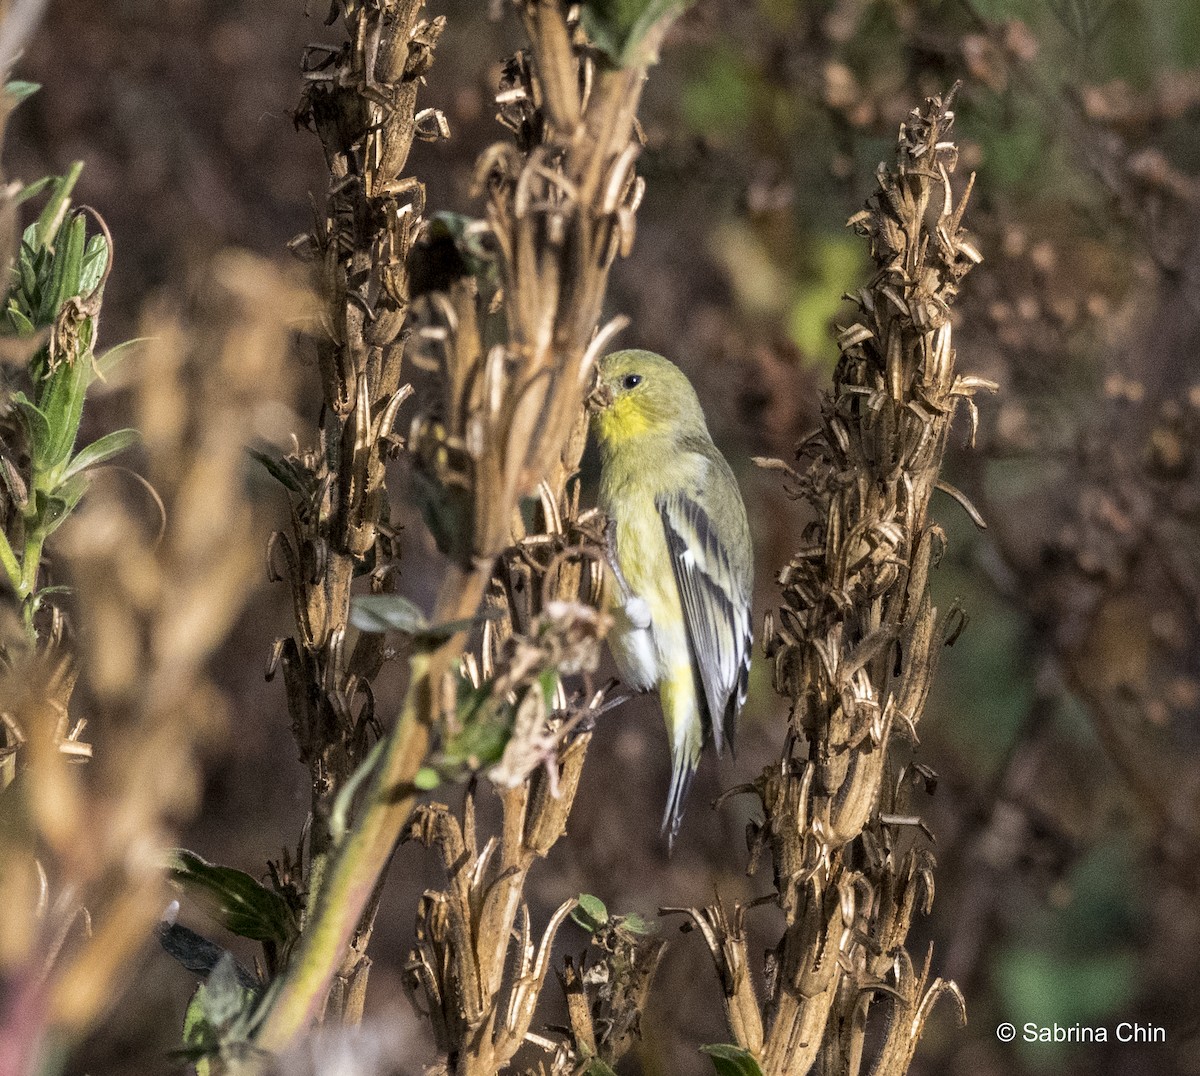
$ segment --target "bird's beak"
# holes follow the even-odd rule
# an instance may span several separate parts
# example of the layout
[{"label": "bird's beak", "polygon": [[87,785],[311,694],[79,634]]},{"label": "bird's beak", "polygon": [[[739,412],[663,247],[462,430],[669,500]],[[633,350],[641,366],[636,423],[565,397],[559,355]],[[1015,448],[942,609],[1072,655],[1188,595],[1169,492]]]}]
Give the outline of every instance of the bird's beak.
[{"label": "bird's beak", "polygon": [[606,409],[613,404],[613,394],[610,387],[598,380],[595,386],[586,398],[585,403],[588,411],[593,414]]}]

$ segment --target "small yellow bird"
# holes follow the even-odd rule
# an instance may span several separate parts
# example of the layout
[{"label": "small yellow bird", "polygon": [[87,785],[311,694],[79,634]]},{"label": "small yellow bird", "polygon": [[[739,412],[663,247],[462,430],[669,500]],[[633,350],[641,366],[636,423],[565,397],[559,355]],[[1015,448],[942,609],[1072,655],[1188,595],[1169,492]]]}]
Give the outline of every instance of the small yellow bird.
[{"label": "small yellow bird", "polygon": [[684,374],[665,358],[647,351],[626,349],[601,359],[590,424],[601,453],[600,507],[609,516],[609,559],[614,578],[610,601],[615,623],[609,642],[621,676],[629,686],[645,692],[657,686],[672,751],[672,776],[662,826],[671,848],[678,833],[686,798],[705,744],[713,740],[719,754],[727,741],[733,747],[736,719],[746,696],[751,656],[752,546],[745,507],[732,470],[711,439],[697,395]]}]

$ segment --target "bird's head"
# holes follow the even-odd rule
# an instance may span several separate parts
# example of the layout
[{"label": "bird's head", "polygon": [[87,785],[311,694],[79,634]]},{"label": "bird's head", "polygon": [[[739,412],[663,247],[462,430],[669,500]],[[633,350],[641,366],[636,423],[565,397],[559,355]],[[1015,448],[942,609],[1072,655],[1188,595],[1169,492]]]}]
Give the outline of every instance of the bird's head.
[{"label": "bird's head", "polygon": [[646,437],[678,437],[707,431],[704,416],[694,389],[680,369],[662,356],[644,350],[624,350],[607,355],[599,361],[596,386],[588,399],[592,430],[603,447]]}]

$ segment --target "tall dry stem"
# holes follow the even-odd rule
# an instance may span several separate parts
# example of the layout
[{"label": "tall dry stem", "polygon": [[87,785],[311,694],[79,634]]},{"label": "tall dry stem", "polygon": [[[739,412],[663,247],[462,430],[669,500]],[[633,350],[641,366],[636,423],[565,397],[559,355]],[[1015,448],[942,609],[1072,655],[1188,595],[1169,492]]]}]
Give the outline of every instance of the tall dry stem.
[{"label": "tall dry stem", "polygon": [[[388,590],[398,554],[385,482],[386,462],[400,450],[392,429],[400,406],[412,390],[403,380],[404,326],[409,304],[408,258],[424,209],[424,187],[403,173],[413,140],[440,137],[446,123],[437,111],[417,109],[417,92],[431,64],[444,19],[422,20],[423,0],[396,0],[372,5],[338,1],[331,6],[327,23],[341,19],[347,38],[340,47],[310,46],[303,61],[306,88],[295,119],[320,137],[330,174],[326,203],[311,232],[295,241],[293,248],[316,263],[323,334],[317,344],[323,401],[316,446],[281,460],[262,459],[289,492],[291,535],[275,534],[269,555],[273,575],[291,586],[297,634],[280,642],[273,666],[282,670],[293,731],[311,778],[311,814],[297,882],[311,891],[331,847],[330,818],[337,797],[380,733],[371,686],[385,659],[382,636],[349,631],[351,588],[355,576],[369,574],[372,593]],[[337,971],[330,1015],[352,1023],[360,1019],[370,963],[366,955],[374,913],[370,902]]]},{"label": "tall dry stem", "polygon": [[974,393],[995,385],[956,373],[949,311],[963,276],[982,259],[961,226],[971,183],[956,204],[949,179],[957,161],[949,99],[932,98],[902,126],[894,165],[878,169],[879,191],[849,223],[868,240],[877,269],[869,285],[853,297],[858,317],[837,336],[841,354],[819,430],[798,447],[799,470],[778,461],[760,462],[784,474],[788,492],[813,510],[799,550],[779,576],[783,604],[767,621],[766,646],[777,691],[791,702],[790,729],[783,757],[746,788],[761,800],[765,820],[751,835],[751,870],[764,850],[773,859],[776,903],[786,918],[786,931],[768,956],[763,996],[752,980],[742,906],[690,909],[720,971],[733,1036],[769,1076],[815,1072],[852,1076],[863,1069],[868,1015],[876,1005],[886,1009],[887,1032],[870,1071],[891,1074],[906,1072],[933,1000],[957,987],[930,977],[929,958],[917,969],[904,947],[910,924],[933,901],[933,860],[920,819],[908,805],[908,786],[933,779],[924,767],[904,763],[903,738],[914,744],[942,638],[955,627],[957,612],[939,617],[929,591],[929,573],[941,555],[945,535],[929,517],[931,494],[939,487],[975,511],[938,477],[955,413],[965,403],[974,429]]},{"label": "tall dry stem", "polygon": [[[496,618],[484,628],[480,657],[469,661],[474,680],[496,696],[520,699],[511,741],[491,775],[501,801],[500,833],[485,841],[477,831],[473,785],[460,818],[436,803],[420,812],[409,833],[441,851],[450,884],[445,891],[426,895],[418,915],[417,944],[410,963],[413,993],[432,1021],[446,1072],[481,1075],[505,1069],[530,1036],[555,934],[575,903],[563,903],[537,940],[523,893],[529,872],[564,833],[591,736],[586,723],[604,696],[589,687],[569,698],[562,675],[594,669],[607,619],[593,612],[601,600],[602,520],[578,509],[578,485],[571,485],[587,436],[584,403],[595,361],[622,322],[615,320],[597,332],[610,266],[631,247],[643,183],[636,175],[636,112],[650,57],[675,13],[657,19],[633,62],[621,64],[598,52],[564,3],[516,2],[530,46],[507,63],[498,99],[501,120],[516,138],[485,151],[476,170],[488,214],[468,235],[494,259],[498,279],[464,274],[431,299],[426,337],[446,390],[439,414],[418,417],[410,442],[418,471],[435,491],[432,521],[447,553],[469,563],[497,563],[488,598]],[[532,1037],[562,1065],[597,1048],[586,1005],[576,1015],[573,1045]],[[505,340],[488,347],[488,311],[502,303]],[[536,526],[527,534],[518,501],[537,489]],[[613,1062],[634,1036],[614,1033],[609,1059]]]},{"label": "tall dry stem", "polygon": [[[608,336],[595,337],[609,266],[632,239],[632,214],[642,191],[634,173],[634,115],[648,59],[630,68],[581,56],[578,26],[569,23],[567,5],[540,0],[517,5],[533,40],[533,51],[510,65],[502,111],[518,142],[487,152],[479,168],[502,284],[508,342],[486,349],[477,329],[481,319],[477,281],[460,278],[435,303],[444,339],[442,412],[417,421],[407,446],[428,489],[428,517],[441,549],[450,558],[434,612],[434,624],[473,618],[488,589],[497,559],[519,541],[509,563],[532,563],[555,580],[529,590],[504,627],[490,632],[481,671],[486,677],[510,628],[530,638],[545,600],[585,596],[594,604],[595,555],[576,548],[583,533],[564,489],[582,451],[586,428],[583,405],[596,355]],[[344,980],[351,961],[361,960],[362,924],[385,863],[416,801],[415,778],[429,751],[432,724],[455,727],[456,667],[467,632],[457,627],[433,646],[412,655],[407,697],[374,771],[358,823],[337,849],[310,907],[302,937],[256,1040],[267,1051],[284,1048],[321,1013],[335,962]],[[404,154],[379,143],[400,106],[411,108],[404,80],[419,77],[441,24],[413,24],[419,2],[374,7],[345,6],[352,41],[322,66],[322,102],[356,91],[372,105],[375,124],[339,125],[340,151],[332,169],[337,196],[360,189],[367,202],[421,189],[396,178]],[[389,426],[398,396],[389,397],[377,415],[358,378],[358,393],[326,400],[333,413],[366,415],[357,428],[370,446],[376,421]],[[519,904],[520,886],[509,880],[489,962],[501,964]],[[523,536],[519,503],[541,489],[543,541]],[[376,325],[373,300],[388,293],[385,287],[347,295],[348,309],[369,311],[368,326]],[[657,42],[671,18],[669,13],[639,32],[647,42]],[[498,603],[519,588],[508,571],[493,592]],[[399,56],[407,49],[414,62],[378,68],[376,56]],[[387,177],[370,178],[377,158],[388,163]],[[400,308],[383,354],[400,330]],[[397,240],[383,248],[393,254],[402,248]]]}]

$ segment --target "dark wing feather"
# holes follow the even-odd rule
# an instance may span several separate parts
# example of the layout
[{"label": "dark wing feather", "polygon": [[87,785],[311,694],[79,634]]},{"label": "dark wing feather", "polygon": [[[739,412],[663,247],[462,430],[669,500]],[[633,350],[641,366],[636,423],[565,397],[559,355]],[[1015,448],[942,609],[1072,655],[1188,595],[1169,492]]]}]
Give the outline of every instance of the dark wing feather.
[{"label": "dark wing feather", "polygon": [[702,689],[702,715],[720,753],[727,739],[732,749],[737,714],[746,698],[752,642],[749,584],[746,572],[719,540],[708,515],[696,499],[680,492],[659,497],[657,504],[663,521],[690,642]]}]

